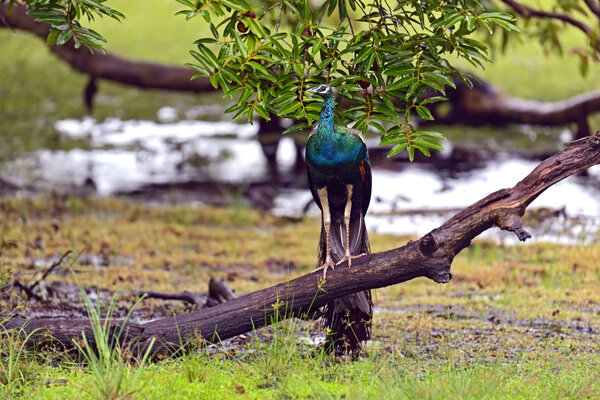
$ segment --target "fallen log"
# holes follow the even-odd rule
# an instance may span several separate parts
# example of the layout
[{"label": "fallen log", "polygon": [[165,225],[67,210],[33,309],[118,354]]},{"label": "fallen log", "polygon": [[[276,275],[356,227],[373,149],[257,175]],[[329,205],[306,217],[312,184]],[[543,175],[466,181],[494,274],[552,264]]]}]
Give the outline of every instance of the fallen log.
[{"label": "fallen log", "polygon": [[[427,277],[438,283],[448,283],[452,276],[450,270],[453,259],[461,250],[470,245],[472,239],[493,226],[513,232],[522,242],[531,236],[522,226],[521,218],[529,204],[549,187],[567,177],[600,163],[600,129],[596,135],[577,140],[565,149],[543,161],[527,176],[513,187],[499,190],[464,209],[440,226],[416,241],[412,241],[401,247],[356,258],[349,269],[344,263],[328,273],[328,279],[323,282],[321,272],[313,272],[290,281],[243,296],[235,298],[214,307],[141,324],[124,321],[112,321],[112,334],[122,331],[118,339],[122,344],[144,351],[155,337],[156,341],[152,350],[155,354],[172,353],[178,351],[200,335],[206,341],[213,342],[229,338],[292,317],[307,318],[332,299],[368,289],[379,288],[407,281],[419,277]],[[6,328],[22,328],[24,333],[36,332],[31,341],[43,341],[50,338],[64,348],[73,349],[75,340],[80,340],[83,331],[88,339],[92,337],[89,320],[71,320],[15,318],[4,324]]]}]

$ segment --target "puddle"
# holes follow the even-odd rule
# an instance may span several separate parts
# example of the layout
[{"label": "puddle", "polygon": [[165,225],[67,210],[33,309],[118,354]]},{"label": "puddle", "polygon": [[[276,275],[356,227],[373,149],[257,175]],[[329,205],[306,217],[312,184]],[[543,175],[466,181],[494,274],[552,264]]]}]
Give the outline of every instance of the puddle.
[{"label": "puddle", "polygon": [[[91,149],[76,149],[69,151],[39,151],[5,164],[0,179],[19,186],[37,189],[69,189],[87,186],[101,195],[133,192],[152,185],[183,184],[190,182],[208,182],[235,185],[269,181],[270,170],[257,137],[257,126],[226,121],[178,121],[172,110],[166,107],[157,112],[161,122],[109,119],[99,123],[92,118],[58,121],[55,127],[61,134],[73,138],[87,139]],[[409,164],[383,160],[373,170],[373,193],[367,221],[370,230],[386,233],[423,235],[438,226],[460,209],[499,189],[512,186],[536,166],[538,162],[515,158],[507,154],[499,154],[492,160],[478,160],[470,169],[448,165],[453,149],[449,146],[441,156],[445,161],[437,164]],[[569,243],[589,240],[600,231],[600,165],[589,169],[589,175],[572,177],[551,187],[532,203],[529,209],[544,208],[563,211],[561,215],[542,222],[532,230],[533,240],[546,240]],[[277,189],[272,206],[273,213],[280,216],[299,217],[307,210],[310,215],[318,215],[318,208],[313,204],[302,173],[293,177],[292,184]],[[282,137],[277,153],[278,171],[292,173],[296,160],[295,144],[292,137]],[[497,230],[489,230],[483,235],[508,244],[517,242],[513,235]],[[213,108],[190,110],[189,118],[204,114],[209,119],[222,118],[219,109]]]},{"label": "puddle", "polygon": [[[530,161],[505,158],[488,162],[482,169],[456,174],[452,178],[436,172],[430,167],[419,165],[411,165],[400,171],[373,169],[373,195],[366,221],[370,231],[384,233],[417,235],[422,236],[443,223],[461,209],[502,188],[511,187],[528,174],[538,164]],[[549,188],[532,203],[529,210],[536,209],[562,210],[557,216],[544,219],[534,226],[525,226],[533,236],[531,241],[551,241],[561,243],[585,242],[593,240],[595,234],[600,231],[600,167],[596,166],[589,170],[589,178],[571,177]],[[276,215],[289,216],[298,216],[311,198],[310,191],[301,189],[286,189],[275,200],[273,211]],[[483,232],[481,237],[494,239],[508,245],[520,242],[512,233],[493,229]],[[309,209],[309,214],[315,216],[320,212],[314,203]]]},{"label": "puddle", "polygon": [[[58,151],[42,150],[11,162],[3,170],[3,175],[7,177],[7,181],[22,187],[34,187],[44,189],[79,187],[91,181],[99,195],[107,195],[132,191],[150,184],[177,183],[193,181],[214,181],[237,184],[264,179],[269,171],[259,143],[255,138],[257,130],[256,125],[227,122],[184,121],[169,123],[157,123],[150,121],[123,121],[111,118],[100,124],[90,117],[82,120],[60,120],[55,127],[61,134],[74,138],[88,139],[92,150],[77,149],[69,151]],[[284,138],[277,160],[282,168],[291,166],[296,159],[292,138]]]}]

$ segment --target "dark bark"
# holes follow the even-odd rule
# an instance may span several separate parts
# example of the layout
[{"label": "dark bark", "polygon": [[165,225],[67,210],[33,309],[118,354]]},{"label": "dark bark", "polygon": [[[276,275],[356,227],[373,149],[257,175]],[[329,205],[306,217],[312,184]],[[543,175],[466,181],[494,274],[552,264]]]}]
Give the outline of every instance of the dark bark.
[{"label": "dark bark", "polygon": [[[214,307],[142,324],[114,321],[113,333],[123,324],[124,329],[120,339],[123,344],[143,350],[153,338],[158,339],[152,351],[156,353],[171,353],[178,350],[190,340],[198,335],[210,342],[229,338],[292,316],[304,318],[309,317],[320,307],[333,299],[369,289],[379,288],[407,281],[417,277],[427,277],[439,283],[447,283],[451,278],[450,268],[454,257],[482,232],[494,226],[511,231],[522,241],[531,236],[524,230],[521,219],[528,205],[546,189],[564,178],[600,163],[600,130],[596,135],[584,138],[572,143],[564,150],[543,161],[526,177],[511,188],[499,190],[466,208],[447,221],[418,240],[388,251],[368,255],[354,259],[350,270],[345,263],[328,272],[328,279],[323,283],[321,271],[314,272],[284,283],[237,298]],[[26,333],[38,329],[47,335],[37,335],[34,340],[45,340],[49,337],[67,349],[73,349],[73,341],[81,337],[82,330],[89,339],[91,334],[88,320],[25,319],[16,318],[4,324],[8,328],[22,328]]]},{"label": "dark bark", "polygon": [[175,293],[171,293],[150,291],[142,291],[139,293],[139,297],[153,298],[165,300],[172,300],[181,301],[197,307],[212,307],[231,300],[238,297],[230,287],[226,283],[223,279],[219,279],[211,278],[209,282],[209,291],[205,293],[194,293],[187,291]]}]

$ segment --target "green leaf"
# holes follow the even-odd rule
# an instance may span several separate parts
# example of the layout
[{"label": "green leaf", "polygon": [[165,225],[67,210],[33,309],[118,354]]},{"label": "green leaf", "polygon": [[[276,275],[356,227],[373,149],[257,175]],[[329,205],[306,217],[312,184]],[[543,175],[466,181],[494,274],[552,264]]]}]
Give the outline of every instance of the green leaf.
[{"label": "green leaf", "polygon": [[[372,120],[369,122],[371,126],[375,127],[382,135],[385,135],[387,132],[385,128],[379,123],[375,121]],[[383,139],[383,136],[382,137]]]},{"label": "green leaf", "polygon": [[245,18],[246,23],[247,22],[251,29],[254,34],[261,38],[264,38],[268,36],[268,34],[262,24],[254,18]]},{"label": "green leaf", "polygon": [[213,34],[214,38],[217,39],[219,38],[219,34],[218,31],[214,25],[215,24],[211,24],[213,23],[209,24],[210,29],[212,34]]},{"label": "green leaf", "polygon": [[421,105],[416,107],[417,113],[423,118],[427,120],[434,120],[434,118],[430,111],[427,107]]},{"label": "green leaf", "polygon": [[372,47],[365,47],[358,55],[354,61],[355,64],[358,64],[373,54],[374,50]]},{"label": "green leaf", "polygon": [[[429,150],[426,146],[421,143],[420,143],[415,140],[412,144],[413,148],[416,148],[422,152],[425,156],[430,157],[431,155]],[[410,159],[410,155],[409,153],[409,157]]]},{"label": "green leaf", "polygon": [[246,46],[238,32],[234,29],[234,36],[237,47],[240,51],[243,57],[247,59],[248,54],[248,50]]},{"label": "green leaf", "polygon": [[191,49],[190,54],[201,64],[205,67],[207,71],[211,72],[213,71],[213,67],[212,65],[206,57],[197,52]]},{"label": "green leaf", "polygon": [[280,109],[278,114],[284,116],[282,115],[287,115],[292,113],[301,107],[301,103],[302,102],[298,101],[297,102],[293,102],[284,107]]},{"label": "green leaf", "polygon": [[434,97],[429,97],[424,100],[421,104],[422,105],[431,104],[429,103],[434,103],[442,101],[446,101],[449,100],[445,97],[439,96],[432,96]]},{"label": "green leaf", "polygon": [[246,3],[239,0],[219,0],[222,4],[231,9],[238,11],[243,12],[250,8],[250,6]]},{"label": "green leaf", "polygon": [[437,81],[432,80],[428,79],[422,79],[421,82],[426,85],[431,87],[437,91],[443,94],[445,94],[445,89],[443,84]]},{"label": "green leaf", "polygon": [[463,15],[459,14],[461,13],[455,13],[457,14],[452,14],[445,18],[443,24],[444,28],[449,28],[453,26],[464,19]]},{"label": "green leaf", "polygon": [[392,91],[400,89],[408,86],[412,84],[417,81],[416,77],[412,76],[407,76],[391,84],[387,89],[388,91]]},{"label": "green leaf", "polygon": [[390,134],[392,135],[387,135],[381,138],[379,145],[383,146],[388,145],[395,144],[405,139],[404,136],[397,134]]},{"label": "green leaf", "polygon": [[218,81],[219,76],[216,74],[214,74],[209,77],[209,80],[212,86],[216,89],[218,88],[218,84],[219,80]]},{"label": "green leaf", "polygon": [[454,88],[456,88],[456,86],[453,80],[449,77],[442,74],[438,72],[424,72],[423,75],[424,76],[428,78],[450,86]]},{"label": "green leaf", "polygon": [[305,21],[309,21],[311,18],[311,8],[308,0],[304,0],[303,3],[303,14],[302,16]]},{"label": "green leaf", "polygon": [[492,21],[498,25],[499,25],[508,31],[515,31],[519,32],[520,31],[518,27],[511,23],[504,20],[494,18],[490,18],[487,20]]},{"label": "green leaf", "polygon": [[491,18],[503,19],[504,20],[511,21],[515,20],[515,18],[512,14],[505,12],[486,12],[481,14],[480,15],[479,13],[478,18],[484,19]]},{"label": "green leaf", "polygon": [[243,83],[240,79],[234,72],[226,68],[221,68],[221,72],[223,76],[228,78],[229,80],[234,82],[241,87],[245,85]]},{"label": "green leaf", "polygon": [[56,40],[56,44],[58,45],[62,45],[72,38],[73,34],[74,33],[70,30],[64,30],[66,31],[62,31],[58,36]]},{"label": "green leaf", "polygon": [[406,148],[407,148],[408,144],[409,143],[404,142],[403,143],[399,143],[394,146],[388,153],[387,157],[389,158],[399,153]]},{"label": "green leaf", "polygon": [[61,31],[55,29],[51,29],[47,37],[47,39],[46,41],[48,46],[51,46],[56,44],[57,40],[58,37],[61,32]]},{"label": "green leaf", "polygon": [[412,147],[407,147],[408,157],[409,155],[409,161],[412,162],[414,161],[414,147],[410,146]]},{"label": "green leaf", "polygon": [[274,82],[275,82],[275,79],[269,71],[263,66],[257,62],[252,60],[251,60],[247,63],[253,67],[262,74],[266,78]]},{"label": "green leaf", "polygon": [[306,123],[297,123],[290,127],[285,130],[282,134],[284,135],[290,133],[296,132],[307,128],[311,126],[310,124]]},{"label": "green leaf", "polygon": [[311,57],[315,57],[315,56],[320,49],[323,43],[323,40],[324,39],[320,38],[314,41],[313,42],[311,53]]},{"label": "green leaf", "polygon": [[415,67],[411,64],[408,65],[404,65],[391,68],[387,69],[384,71],[384,75],[392,76],[403,75],[412,74],[416,71]]},{"label": "green leaf", "polygon": [[267,121],[270,121],[270,116],[268,112],[262,105],[258,104],[257,104],[255,108],[255,110],[261,117]]},{"label": "green leaf", "polygon": [[211,23],[210,13],[206,10],[203,10],[201,11],[200,12],[201,15],[207,23]]},{"label": "green leaf", "polygon": [[177,2],[186,6],[190,8],[195,9],[196,7],[191,1],[187,0],[176,0]]},{"label": "green leaf", "polygon": [[443,150],[443,146],[439,143],[429,138],[425,137],[418,137],[412,140],[416,142],[420,143],[429,148],[432,148],[438,150]]},{"label": "green leaf", "polygon": [[[200,43],[197,47],[199,51],[202,55],[208,61],[209,65],[213,66],[214,68],[219,69],[220,65],[215,55],[207,47]],[[192,51],[192,55],[197,52]]]},{"label": "green leaf", "polygon": [[446,137],[442,134],[438,132],[432,131],[418,131],[414,132],[414,135],[419,136],[427,136],[435,138],[442,140],[446,140]]}]

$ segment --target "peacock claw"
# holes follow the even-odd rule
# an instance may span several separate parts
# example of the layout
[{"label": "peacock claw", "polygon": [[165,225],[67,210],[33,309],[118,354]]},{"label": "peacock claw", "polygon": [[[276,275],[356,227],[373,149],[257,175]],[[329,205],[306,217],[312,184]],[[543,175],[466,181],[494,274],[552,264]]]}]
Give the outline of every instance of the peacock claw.
[{"label": "peacock claw", "polygon": [[340,261],[336,263],[336,266],[341,264],[346,261],[348,262],[348,268],[352,267],[351,266],[352,259],[354,259],[362,257],[368,254],[366,253],[361,253],[361,254],[353,256],[349,255],[345,255]]},{"label": "peacock claw", "polygon": [[336,267],[337,266],[347,261],[348,262],[348,266],[349,268],[351,267],[351,263],[352,257],[351,255],[346,255],[336,263]]},{"label": "peacock claw", "polygon": [[312,271],[315,272],[321,269],[323,269],[323,278],[325,281],[326,277],[327,269],[330,268],[333,270],[334,270],[336,265],[333,263],[331,259],[329,259],[320,267]]}]

